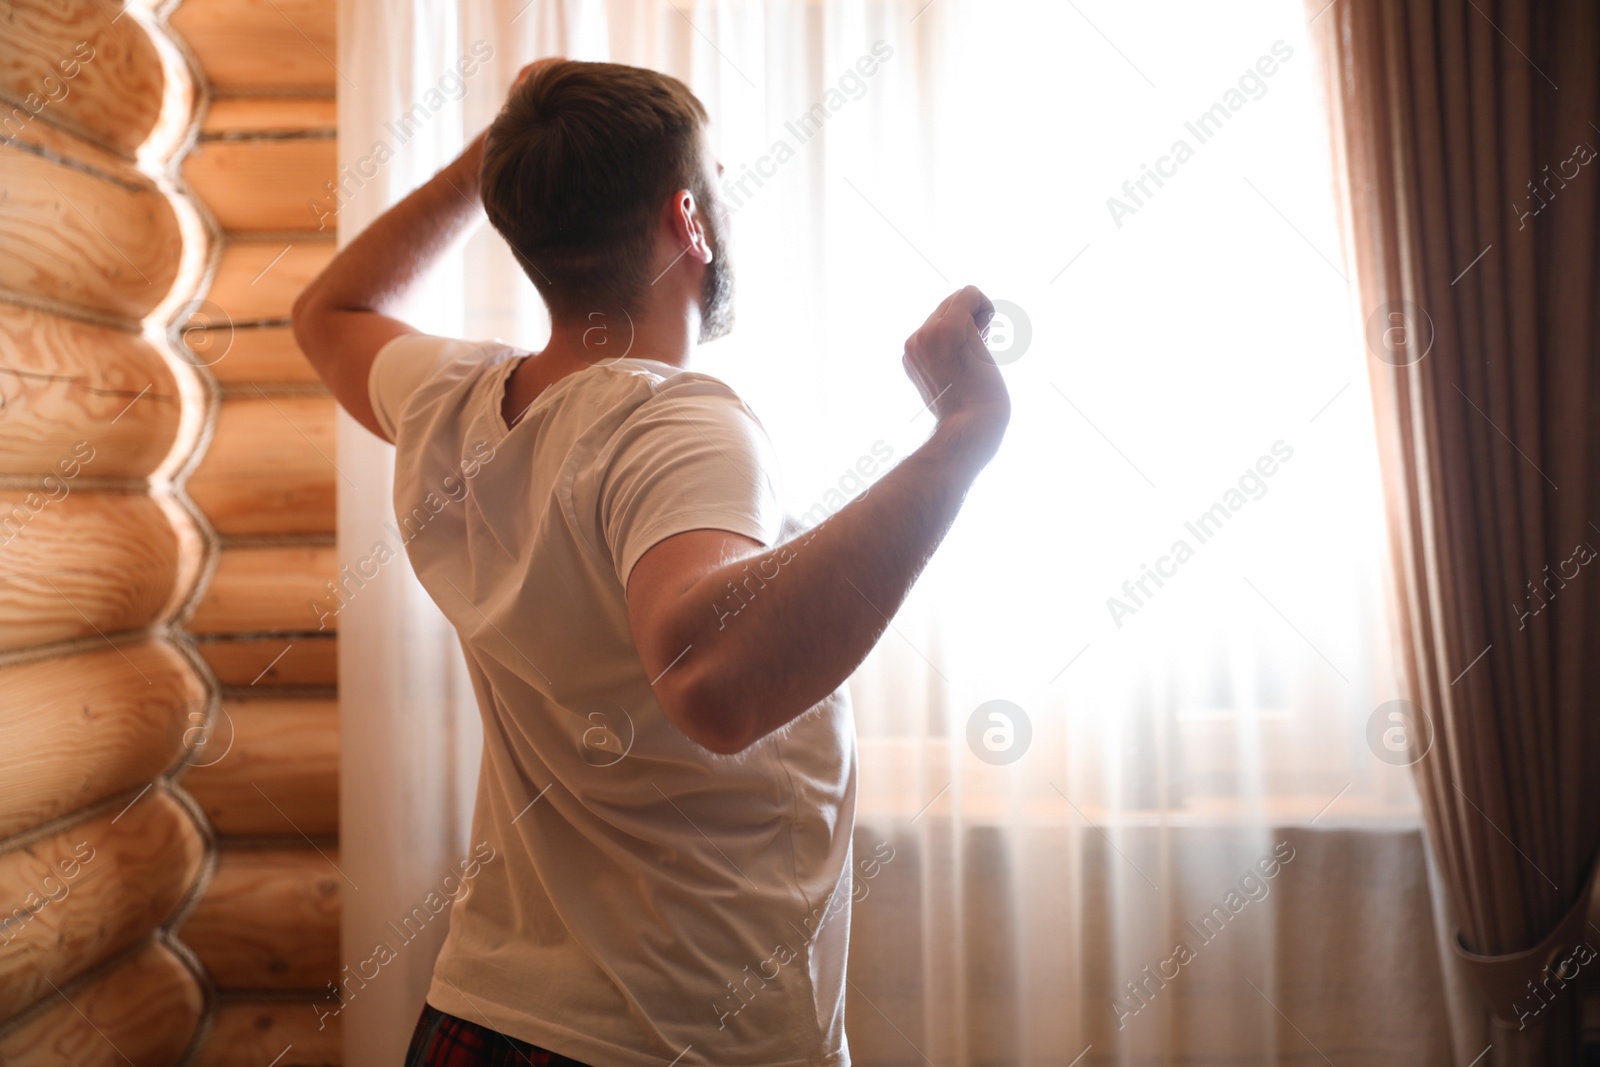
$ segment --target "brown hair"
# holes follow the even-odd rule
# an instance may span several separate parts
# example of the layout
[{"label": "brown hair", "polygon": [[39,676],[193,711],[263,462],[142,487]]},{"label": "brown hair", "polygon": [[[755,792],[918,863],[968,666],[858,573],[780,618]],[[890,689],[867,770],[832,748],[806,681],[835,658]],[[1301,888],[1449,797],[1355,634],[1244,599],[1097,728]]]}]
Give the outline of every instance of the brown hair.
[{"label": "brown hair", "polygon": [[709,118],[703,105],[681,81],[658,72],[620,64],[559,61],[539,69],[514,91],[489,129],[483,152],[480,193],[489,219],[511,247],[524,270],[556,317],[579,317],[586,311],[633,304],[648,287],[657,212],[674,190],[690,189],[705,208],[712,203],[702,167],[701,133]]}]

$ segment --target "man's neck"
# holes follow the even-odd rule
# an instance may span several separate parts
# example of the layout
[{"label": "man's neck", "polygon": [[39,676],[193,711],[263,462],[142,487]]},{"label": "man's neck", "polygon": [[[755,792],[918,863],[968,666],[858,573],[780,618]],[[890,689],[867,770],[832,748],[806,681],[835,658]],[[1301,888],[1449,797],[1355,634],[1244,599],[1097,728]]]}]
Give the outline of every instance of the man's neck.
[{"label": "man's neck", "polygon": [[546,389],[566,376],[596,364],[622,358],[649,359],[687,370],[700,327],[697,313],[670,315],[637,315],[620,309],[611,313],[596,311],[584,317],[556,319],[548,342],[536,356],[524,360],[508,379],[501,409],[509,425]]},{"label": "man's neck", "polygon": [[692,357],[699,328],[698,316],[692,310],[666,314],[620,309],[610,311],[593,311],[583,315],[558,319],[554,323],[549,341],[541,352],[541,358],[576,369],[608,360],[623,358],[649,359],[686,369]]}]

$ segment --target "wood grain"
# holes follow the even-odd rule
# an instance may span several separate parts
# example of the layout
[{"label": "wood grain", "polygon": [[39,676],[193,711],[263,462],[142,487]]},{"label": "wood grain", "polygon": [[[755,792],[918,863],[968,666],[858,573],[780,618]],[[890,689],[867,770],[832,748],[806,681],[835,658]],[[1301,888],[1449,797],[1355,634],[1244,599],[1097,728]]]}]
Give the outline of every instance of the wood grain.
[{"label": "wood grain", "polygon": [[169,452],[178,434],[182,400],[172,371],[158,353],[138,334],[89,324],[0,301],[0,407],[6,431],[0,437],[0,475],[59,475],[80,441],[91,445],[94,457],[81,472],[94,477],[134,478],[148,476]]},{"label": "wood grain", "polygon": [[177,1063],[198,1029],[205,998],[193,975],[170,950],[152,940],[129,959],[86,986],[61,995],[51,990],[52,1002],[39,1013],[0,1037],[0,1063],[31,1067],[165,1067]]},{"label": "wood grain", "polygon": [[5,135],[42,120],[69,128],[131,156],[157,125],[161,115],[165,78],[159,53],[138,20],[120,18],[117,0],[18,0],[5,6],[6,61],[0,65],[0,94],[6,105],[0,119],[9,115],[13,126],[0,130]]},{"label": "wood grain", "polygon": [[226,242],[208,298],[224,311],[235,326],[255,322],[288,322],[293,301],[311,280],[332,258],[335,247],[330,235],[314,239],[301,237],[290,239],[236,239]]},{"label": "wood grain", "polygon": [[224,535],[334,533],[336,521],[335,403],[330,396],[246,396],[222,401],[209,447],[187,482],[188,493],[219,533]]},{"label": "wood grain", "polygon": [[[137,181],[137,167],[123,150],[112,148],[92,139],[92,135],[68,129],[43,120],[30,120],[13,136],[11,144],[32,150],[37,154],[68,159],[75,164],[117,178]],[[12,106],[0,99],[0,136],[4,136],[4,131],[15,128],[20,121],[14,116],[11,126],[4,125],[4,117],[11,112]]]},{"label": "wood grain", "polygon": [[185,575],[196,562],[190,555],[180,560],[180,534],[161,507],[147,495],[74,489],[69,481],[59,487],[64,494],[52,499],[42,490],[0,489],[0,649],[10,649],[70,638],[108,634],[149,625],[173,607],[176,590],[187,584]]},{"label": "wood grain", "polygon": [[297,96],[293,97],[227,97],[212,99],[202,120],[201,137],[208,140],[225,136],[298,133],[333,133],[337,126],[337,105],[334,96],[320,97]]},{"label": "wood grain", "polygon": [[320,1021],[304,1002],[242,1001],[225,1000],[218,1006],[211,1031],[195,1062],[195,1067],[262,1067],[281,1054],[275,1067],[330,1067],[342,1063],[341,1024],[339,1015],[328,1015]]},{"label": "wood grain", "polygon": [[169,25],[195,53],[208,81],[218,93],[238,92],[298,94],[316,93],[332,95],[336,84],[354,87],[340,80],[334,65],[336,54],[336,5],[328,0],[186,0],[170,16]]},{"label": "wood grain", "polygon": [[293,686],[331,687],[337,685],[337,638],[330,635],[297,635],[293,637],[222,639],[202,639],[196,648],[222,685],[268,690],[274,687]]},{"label": "wood grain", "polygon": [[186,628],[196,635],[224,633],[318,633],[319,622],[327,623],[322,633],[336,632],[337,616],[320,614],[312,604],[326,605],[330,613],[338,604],[331,600],[323,583],[336,580],[338,569],[336,551],[332,545],[303,546],[237,547],[222,550],[217,569]]},{"label": "wood grain", "polygon": [[169,795],[153,787],[120,813],[107,813],[0,855],[0,898],[9,921],[3,937],[10,937],[0,955],[0,1019],[12,1015],[52,993],[50,982],[60,987],[106,958],[132,945],[169,919],[198,876],[204,844],[191,816]]},{"label": "wood grain", "polygon": [[226,755],[208,765],[189,768],[180,781],[184,789],[195,799],[220,835],[325,836],[338,833],[339,730],[337,704],[330,700],[274,700],[225,701],[222,708],[231,742]]},{"label": "wood grain", "polygon": [[186,744],[206,728],[206,689],[194,669],[178,650],[162,641],[143,641],[117,649],[106,648],[75,655],[0,668],[0,781],[7,783],[0,795],[0,840],[151,780],[181,758]]},{"label": "wood grain", "polygon": [[131,319],[141,318],[166,296],[178,274],[182,242],[178,221],[168,200],[147,180],[123,185],[102,175],[50,160],[18,147],[0,144],[0,171],[7,175],[0,203],[0,289]]},{"label": "wood grain", "polygon": [[[342,889],[347,885],[337,869],[338,852],[326,847],[320,852],[309,849],[223,851],[207,891],[178,931],[219,987],[226,990],[320,990],[306,999],[310,1002],[325,996],[326,983],[340,980],[340,914]],[[315,1016],[308,1006],[296,1005],[310,1018]]]},{"label": "wood grain", "polygon": [[325,186],[337,176],[336,141],[332,136],[309,136],[214,140],[201,141],[185,157],[181,171],[196,195],[202,200],[224,230],[232,232],[260,232],[317,231],[334,234],[340,198]]}]

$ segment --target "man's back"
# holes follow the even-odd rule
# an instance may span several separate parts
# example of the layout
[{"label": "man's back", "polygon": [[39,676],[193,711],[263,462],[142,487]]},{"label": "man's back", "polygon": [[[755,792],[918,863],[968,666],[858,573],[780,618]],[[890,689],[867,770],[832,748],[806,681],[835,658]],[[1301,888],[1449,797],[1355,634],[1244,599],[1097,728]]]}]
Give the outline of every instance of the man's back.
[{"label": "man's back", "polygon": [[[856,767],[854,732],[844,689],[736,756],[718,756],[691,740],[661,712],[630,631],[625,585],[634,563],[655,544],[690,529],[723,529],[771,546],[785,535],[770,447],[759,424],[727,386],[715,379],[647,360],[621,359],[561,377],[508,429],[500,407],[518,351],[410,334],[391,342],[373,364],[369,389],[376,418],[396,444],[395,504],[400,537],[421,583],[458,630],[483,718],[485,741],[472,839],[495,849],[455,904],[428,998],[439,1009],[591,1064],[660,1064],[694,1048],[682,1061],[727,1064],[847,1064],[842,1017]],[[706,608],[726,627],[739,626],[738,609],[766,584],[760,575]]]}]

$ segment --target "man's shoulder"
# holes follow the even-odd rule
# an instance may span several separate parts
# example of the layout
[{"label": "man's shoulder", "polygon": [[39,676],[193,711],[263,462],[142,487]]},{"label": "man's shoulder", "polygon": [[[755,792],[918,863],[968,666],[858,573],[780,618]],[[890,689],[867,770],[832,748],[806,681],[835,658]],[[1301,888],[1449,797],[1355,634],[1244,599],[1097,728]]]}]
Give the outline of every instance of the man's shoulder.
[{"label": "man's shoulder", "polygon": [[606,365],[614,381],[626,383],[631,418],[647,419],[667,414],[724,417],[734,413],[759,423],[753,411],[731,384],[704,371],[689,370],[652,360],[636,359],[620,359]]},{"label": "man's shoulder", "polygon": [[422,333],[408,333],[394,338],[380,348],[374,359],[372,374],[382,371],[404,374],[408,368],[413,375],[420,371],[432,376],[451,368],[459,372],[497,363],[522,351],[498,339],[466,339]]},{"label": "man's shoulder", "polygon": [[737,399],[737,394],[731,386],[720,378],[703,371],[688,369],[653,359],[626,357],[595,365],[614,376],[642,383],[654,394],[677,391],[720,390]]},{"label": "man's shoulder", "polygon": [[392,339],[379,350],[369,371],[368,392],[377,418],[397,441],[401,426],[414,418],[434,419],[439,400],[453,391],[465,388],[492,368],[522,352],[500,340],[470,340],[412,332]]},{"label": "man's shoulder", "polygon": [[591,441],[598,467],[609,472],[635,468],[655,470],[667,457],[708,448],[724,461],[738,459],[766,472],[777,469],[777,456],[768,431],[748,404],[730,384],[714,375],[647,360],[615,360],[591,378],[589,395],[562,398],[564,407],[570,401],[569,413],[585,423],[578,432]]}]

